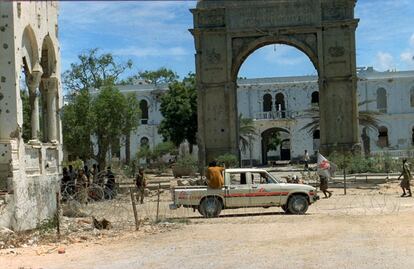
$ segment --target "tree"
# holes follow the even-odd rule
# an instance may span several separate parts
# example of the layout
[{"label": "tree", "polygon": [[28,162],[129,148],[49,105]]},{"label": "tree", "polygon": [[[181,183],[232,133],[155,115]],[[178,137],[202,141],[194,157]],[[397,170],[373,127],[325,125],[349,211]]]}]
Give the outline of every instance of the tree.
[{"label": "tree", "polygon": [[161,101],[160,110],[164,118],[161,122],[158,132],[163,136],[164,140],[173,142],[177,147],[186,140],[190,143],[190,153],[192,150],[192,145],[196,144],[197,122],[197,93],[195,85],[195,74],[190,74],[181,82],[175,81],[170,83],[168,91],[162,96]]},{"label": "tree", "polygon": [[62,131],[65,150],[71,155],[76,156],[83,160],[87,160],[93,157],[93,146],[91,138],[93,126],[91,110],[91,104],[92,98],[89,92],[85,90],[81,90],[77,95],[73,96],[71,102],[64,106],[62,117]]},{"label": "tree", "polygon": [[162,67],[157,70],[153,71],[149,71],[147,70],[139,73],[129,78],[121,83],[126,84],[133,84],[135,80],[144,80],[148,83],[156,85],[163,84],[168,84],[173,82],[177,80],[179,77],[176,73],[171,70],[164,67]]},{"label": "tree", "polygon": [[[137,128],[139,120],[139,107],[138,102],[135,97],[122,95],[119,90],[115,88],[114,84],[119,82],[120,75],[127,69],[131,68],[132,64],[130,60],[125,63],[118,63],[111,53],[100,54],[96,48],[83,53],[78,56],[80,62],[71,64],[71,69],[62,74],[65,87],[71,94],[70,99],[70,103],[64,107],[62,119],[64,144],[66,150],[71,154],[85,160],[92,158],[98,161],[102,168],[105,166],[105,158],[111,145],[115,145],[122,135],[128,134],[132,131]],[[98,153],[94,155],[92,136],[96,141]],[[98,94],[93,96],[89,91],[91,89],[99,89]]]},{"label": "tree", "polygon": [[256,130],[254,126],[253,120],[249,118],[244,118],[240,113],[239,118],[239,141],[241,149],[245,152],[249,147],[251,143],[252,140],[254,140],[254,136],[257,135]]},{"label": "tree", "polygon": [[113,143],[120,140],[121,136],[125,134],[125,132],[130,131],[138,126],[138,120],[136,120],[134,124],[130,119],[138,119],[140,111],[137,102],[132,104],[132,107],[129,106],[128,99],[113,86],[106,86],[100,90],[99,94],[92,101],[92,107],[91,105],[93,127],[92,128],[93,135],[96,137],[96,141],[98,148],[98,152],[96,155],[96,159],[101,166],[101,167],[105,166],[107,153]]},{"label": "tree", "polygon": [[267,141],[266,142],[267,146],[267,150],[270,151],[277,151],[279,147],[282,143],[282,138],[281,140],[279,131],[273,131],[269,136]]},{"label": "tree", "polygon": [[66,90],[71,93],[78,92],[82,90],[99,89],[105,85],[113,85],[117,83],[121,74],[126,70],[132,68],[132,62],[130,59],[125,63],[117,63],[113,55],[110,53],[99,54],[99,50],[97,47],[79,55],[78,56],[80,63],[72,63],[71,68],[63,73],[63,83]]}]

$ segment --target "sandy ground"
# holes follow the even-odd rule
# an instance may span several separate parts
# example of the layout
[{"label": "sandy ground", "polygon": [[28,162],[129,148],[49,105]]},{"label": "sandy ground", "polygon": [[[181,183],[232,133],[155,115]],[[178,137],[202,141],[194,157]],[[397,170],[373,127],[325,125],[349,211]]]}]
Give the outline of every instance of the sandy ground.
[{"label": "sandy ground", "polygon": [[[16,250],[17,254],[4,251],[0,252],[0,268],[14,269],[25,268],[39,269],[68,268],[130,269],[141,268],[321,268],[414,268],[414,245],[413,241],[414,227],[414,198],[399,198],[397,183],[349,189],[345,197],[341,189],[334,189],[334,196],[330,199],[324,199],[311,206],[308,215],[292,216],[282,214],[280,209],[250,209],[226,210],[221,218],[213,219],[201,219],[197,213],[182,209],[166,214],[168,222],[175,222],[177,227],[166,232],[153,234],[138,232],[130,232],[120,237],[103,239],[96,242],[79,243],[65,246],[66,254],[59,254],[55,251],[46,255],[37,255],[38,247],[23,248]],[[187,224],[182,223],[182,216],[186,216]],[[143,205],[139,210],[145,210]]]}]

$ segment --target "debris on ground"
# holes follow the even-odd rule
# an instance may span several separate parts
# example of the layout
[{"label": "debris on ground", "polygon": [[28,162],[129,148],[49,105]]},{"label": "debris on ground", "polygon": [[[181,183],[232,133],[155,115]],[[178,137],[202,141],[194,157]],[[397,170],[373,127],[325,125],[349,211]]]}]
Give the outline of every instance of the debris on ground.
[{"label": "debris on ground", "polygon": [[106,229],[108,230],[112,228],[112,226],[111,222],[110,222],[104,218],[100,221],[99,221],[94,217],[92,217],[93,221],[93,224],[95,228],[99,230]]}]

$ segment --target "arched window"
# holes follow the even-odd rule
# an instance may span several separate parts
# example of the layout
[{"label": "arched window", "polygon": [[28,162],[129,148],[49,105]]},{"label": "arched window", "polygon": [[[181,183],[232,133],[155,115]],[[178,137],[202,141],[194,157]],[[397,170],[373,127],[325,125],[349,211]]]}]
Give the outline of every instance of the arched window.
[{"label": "arched window", "polygon": [[276,101],[275,103],[276,107],[276,111],[281,111],[281,117],[284,118],[286,117],[285,97],[284,96],[282,93],[278,93],[277,95],[276,93]]},{"label": "arched window", "polygon": [[271,112],[272,110],[272,96],[269,94],[265,94],[263,97],[263,112]]},{"label": "arched window", "polygon": [[410,91],[410,101],[411,107],[414,107],[414,86],[413,86]]},{"label": "arched window", "polygon": [[379,88],[377,91],[377,109],[381,112],[387,113],[387,93],[385,89],[383,88]]},{"label": "arched window", "polygon": [[311,98],[311,102],[312,106],[319,106],[319,93],[320,92],[316,91],[312,93]]},{"label": "arched window", "polygon": [[143,124],[147,124],[148,122],[148,102],[145,100],[141,100],[139,104],[142,115],[141,113],[141,123]]},{"label": "arched window", "polygon": [[378,146],[382,148],[387,147],[389,146],[388,129],[386,127],[382,126],[378,129]]},{"label": "arched window", "polygon": [[140,146],[143,147],[148,147],[149,145],[149,139],[146,137],[142,137],[140,141]]}]

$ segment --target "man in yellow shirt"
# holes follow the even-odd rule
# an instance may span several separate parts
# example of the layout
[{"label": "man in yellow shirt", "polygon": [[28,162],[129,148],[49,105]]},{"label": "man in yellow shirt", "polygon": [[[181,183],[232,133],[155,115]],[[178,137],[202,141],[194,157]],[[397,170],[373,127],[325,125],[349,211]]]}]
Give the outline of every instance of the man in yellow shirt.
[{"label": "man in yellow shirt", "polygon": [[210,163],[206,173],[207,181],[209,187],[215,189],[221,189],[224,185],[224,180],[222,172],[224,171],[224,168],[222,167],[217,166],[217,163],[214,161],[210,162]]}]

